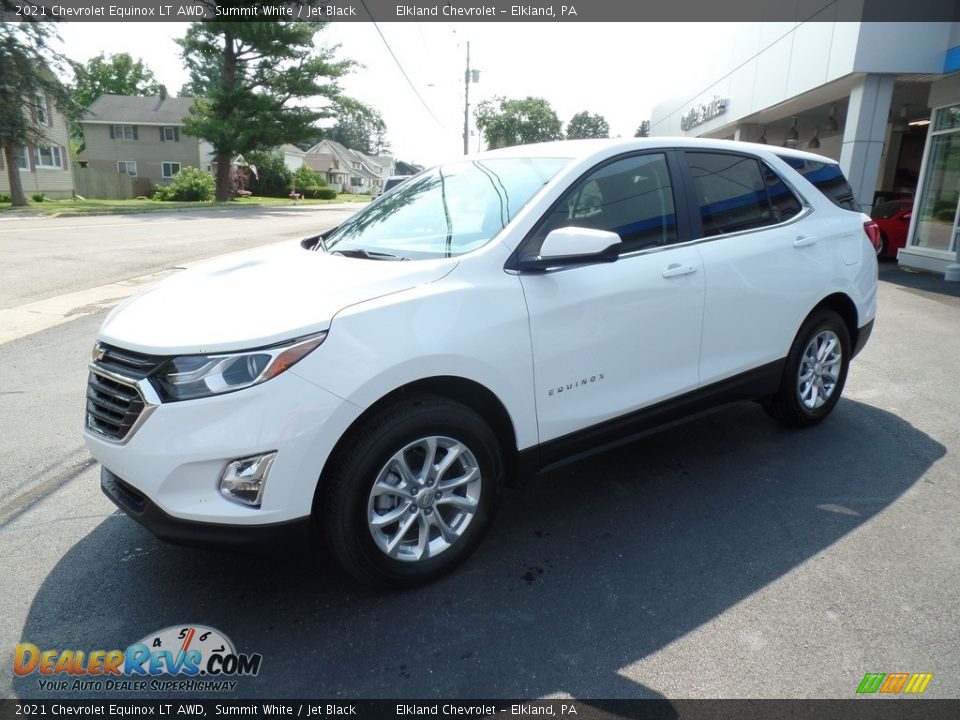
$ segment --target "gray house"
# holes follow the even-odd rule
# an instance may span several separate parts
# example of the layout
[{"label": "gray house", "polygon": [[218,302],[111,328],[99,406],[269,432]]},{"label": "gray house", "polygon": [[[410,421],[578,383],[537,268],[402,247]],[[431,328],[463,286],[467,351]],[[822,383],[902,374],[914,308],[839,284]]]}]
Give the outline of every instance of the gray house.
[{"label": "gray house", "polygon": [[160,96],[128,96],[106,95],[100,97],[92,104],[82,120],[85,148],[78,158],[91,169],[129,175],[136,178],[147,179],[152,187],[169,183],[181,168],[188,166],[210,169],[212,149],[207,142],[183,133],[183,117],[189,114],[194,99],[186,97],[175,98],[167,96],[162,87]]}]

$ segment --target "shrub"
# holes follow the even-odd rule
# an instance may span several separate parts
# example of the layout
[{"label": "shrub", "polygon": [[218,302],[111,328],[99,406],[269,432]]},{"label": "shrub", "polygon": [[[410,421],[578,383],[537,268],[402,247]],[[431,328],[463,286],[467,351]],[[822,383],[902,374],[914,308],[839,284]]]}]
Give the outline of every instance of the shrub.
[{"label": "shrub", "polygon": [[43,193],[35,193],[31,196],[34,202],[43,203],[46,199]]},{"label": "shrub", "polygon": [[211,174],[199,168],[187,166],[181,169],[170,184],[164,187],[158,188],[154,195],[154,199],[180,201],[209,201],[215,196],[215,180]]},{"label": "shrub", "polygon": [[332,188],[326,187],[316,188],[316,193],[312,197],[318,199],[331,200],[336,198],[338,194],[337,191]]},{"label": "shrub", "polygon": [[10,203],[11,201],[11,197],[9,193],[1,192],[0,193],[0,203]]},{"label": "shrub", "polygon": [[286,165],[281,155],[262,152],[252,152],[244,155],[247,162],[258,169],[256,177],[251,170],[248,174],[248,189],[259,196],[288,198],[291,188],[292,173]]},{"label": "shrub", "polygon": [[326,186],[326,182],[322,174],[315,171],[304,164],[293,173],[292,180],[295,186],[298,191],[303,191],[305,195],[307,190],[311,188],[321,188]]}]

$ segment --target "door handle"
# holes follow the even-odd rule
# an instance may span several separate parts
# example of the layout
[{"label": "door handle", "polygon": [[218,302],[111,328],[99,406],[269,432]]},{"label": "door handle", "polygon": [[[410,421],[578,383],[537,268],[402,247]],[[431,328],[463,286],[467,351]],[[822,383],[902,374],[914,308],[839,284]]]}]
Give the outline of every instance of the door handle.
[{"label": "door handle", "polygon": [[688,265],[671,264],[668,268],[662,271],[662,278],[669,278],[687,275],[696,272],[696,268],[692,266]]},{"label": "door handle", "polygon": [[798,237],[792,244],[794,248],[799,248],[808,246],[812,245],[816,243],[818,239],[815,237]]}]

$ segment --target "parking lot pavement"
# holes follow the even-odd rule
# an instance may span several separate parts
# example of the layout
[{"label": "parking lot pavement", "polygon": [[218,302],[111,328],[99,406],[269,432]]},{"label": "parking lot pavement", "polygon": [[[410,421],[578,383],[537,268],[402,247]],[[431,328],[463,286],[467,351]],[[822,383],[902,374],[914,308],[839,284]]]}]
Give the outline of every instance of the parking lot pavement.
[{"label": "parking lot pavement", "polygon": [[[913,278],[886,264],[881,271],[880,312],[872,340],[853,364],[844,398],[828,422],[803,432],[777,426],[754,404],[739,405],[510,490],[488,540],[460,571],[428,587],[400,593],[377,593],[360,588],[336,570],[323,552],[307,547],[270,548],[248,555],[178,548],[158,542],[99,495],[96,465],[84,466],[79,436],[85,357],[102,312],[4,345],[5,375],[0,434],[5,477],[39,477],[43,487],[19,486],[0,507],[0,687],[0,697],[138,696],[142,693],[43,692],[35,676],[13,677],[12,646],[28,641],[42,648],[118,649],[169,625],[199,623],[223,630],[242,652],[263,653],[260,675],[241,679],[233,697],[448,698],[569,696],[583,698],[696,697],[852,697],[865,672],[933,672],[926,697],[960,697],[960,608],[955,595],[960,583],[960,491],[957,476],[960,338],[955,289],[933,278]],[[52,472],[75,468],[58,480]]]}]

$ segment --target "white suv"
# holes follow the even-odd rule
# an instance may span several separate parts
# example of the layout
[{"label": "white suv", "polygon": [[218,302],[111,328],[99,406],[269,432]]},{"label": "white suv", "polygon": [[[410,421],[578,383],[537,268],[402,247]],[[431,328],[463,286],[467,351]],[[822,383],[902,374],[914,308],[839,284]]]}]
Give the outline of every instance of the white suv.
[{"label": "white suv", "polygon": [[491,522],[503,482],[577,459],[726,403],[756,398],[776,419],[800,427],[820,422],[838,403],[850,361],[870,335],[876,309],[877,263],[869,236],[878,230],[857,208],[836,162],[810,153],[733,142],[653,138],[626,142],[575,141],[496,150],[422,172],[333,230],[302,242],[229,257],[172,277],[115,309],[103,323],[90,367],[85,436],[89,450],[102,464],[102,489],[120,508],[165,540],[193,543],[247,543],[310,526],[320,528],[343,567],[363,580],[398,585],[421,583],[451,569],[475,548]]}]

